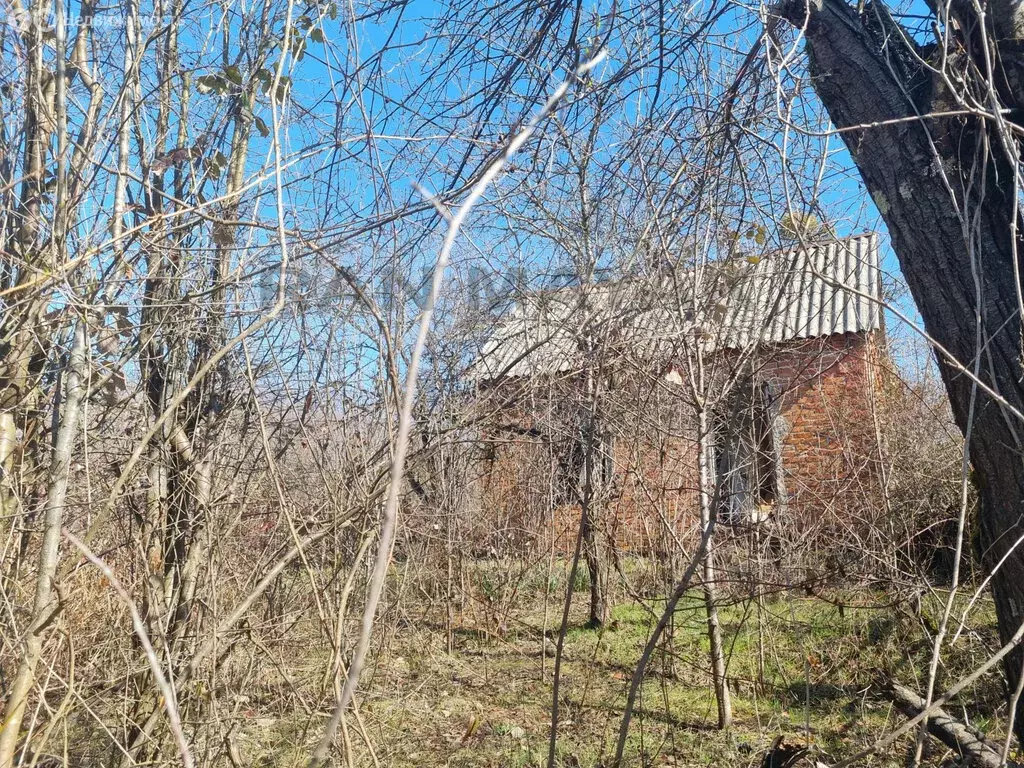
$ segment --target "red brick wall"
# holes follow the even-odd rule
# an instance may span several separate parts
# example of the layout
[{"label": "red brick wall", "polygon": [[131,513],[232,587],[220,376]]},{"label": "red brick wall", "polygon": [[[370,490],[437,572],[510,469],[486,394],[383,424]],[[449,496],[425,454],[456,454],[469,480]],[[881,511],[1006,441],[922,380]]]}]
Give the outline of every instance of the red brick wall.
[{"label": "red brick wall", "polygon": [[781,414],[786,430],[783,442],[782,464],[790,517],[799,525],[806,527],[827,520],[840,523],[843,517],[857,516],[863,508],[878,503],[876,482],[878,452],[874,405],[879,373],[877,356],[882,352],[876,334],[845,334],[811,340],[786,347],[767,358],[761,374],[778,380],[783,392]]},{"label": "red brick wall", "polygon": [[[842,534],[868,507],[877,506],[876,467],[877,454],[874,409],[879,354],[883,354],[881,334],[842,334],[780,345],[760,352],[755,366],[757,379],[772,382],[781,394],[780,416],[783,422],[782,467],[786,503],[785,518],[799,530],[826,529]],[[603,404],[614,460],[613,483],[601,500],[604,531],[609,541],[631,551],[671,551],[676,540],[693,543],[698,533],[697,446],[688,407],[655,379],[632,376],[606,395]],[[562,504],[552,491],[553,449],[542,435],[559,433],[559,406],[574,395],[564,382],[544,393],[533,391],[514,408],[505,407],[495,421],[537,431],[532,435],[489,429],[484,433],[490,447],[483,471],[480,523],[507,531],[518,529],[518,539],[547,542],[553,533],[560,549],[569,551],[575,542],[580,510],[572,504]]]},{"label": "red brick wall", "polygon": [[613,454],[616,473],[608,502],[608,512],[605,528],[610,540],[624,549],[635,551],[671,551],[675,548],[673,540],[695,525],[694,513],[698,508],[698,482],[696,432],[688,421],[687,409],[665,398],[665,402],[638,407],[640,418],[630,419],[627,411],[619,421],[626,422],[616,435]]}]

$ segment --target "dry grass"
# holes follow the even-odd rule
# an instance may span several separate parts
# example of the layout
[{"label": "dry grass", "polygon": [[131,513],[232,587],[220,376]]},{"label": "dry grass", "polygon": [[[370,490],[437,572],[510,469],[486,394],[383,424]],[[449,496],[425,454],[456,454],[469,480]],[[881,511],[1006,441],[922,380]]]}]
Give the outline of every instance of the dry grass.
[{"label": "dry grass", "polygon": [[[874,607],[843,608],[819,599],[782,593],[765,600],[759,621],[757,604],[740,600],[723,607],[722,618],[731,652],[729,667],[737,723],[728,733],[715,730],[715,706],[708,672],[703,610],[697,598],[686,601],[676,617],[672,640],[651,666],[630,738],[628,765],[642,766],[757,765],[766,746],[779,734],[810,741],[833,759],[851,755],[903,721],[882,696],[880,682],[890,676],[914,686],[928,652],[927,624],[938,608],[938,597],[926,602],[922,617],[885,603],[884,595],[873,593]],[[507,584],[495,593],[479,569],[473,578],[477,599],[464,606],[448,652],[443,607],[424,600],[401,616],[393,609],[390,632],[376,651],[361,699],[361,713],[381,766],[542,766],[546,757],[551,701],[553,660],[542,654],[546,594],[542,586],[517,584],[514,602],[501,603]],[[561,766],[603,766],[613,750],[627,683],[660,603],[623,601],[614,606],[612,626],[602,631],[583,630],[585,594],[579,593],[565,647],[558,754]],[[255,765],[303,765],[325,717],[324,711],[269,716],[255,707],[245,713],[252,720],[239,729],[243,754]],[[987,655],[995,642],[993,611],[987,605],[976,619],[981,623],[946,653],[940,683],[954,678]],[[994,675],[963,699],[971,704],[956,711],[995,735],[1001,730],[1000,682]],[[297,688],[322,674],[321,653],[296,647],[293,665],[284,672]],[[906,741],[864,764],[882,766],[904,765]],[[350,740],[359,765],[372,762],[350,719]],[[558,612],[559,590],[551,590],[546,611],[549,630]],[[925,763],[937,765],[947,756],[936,750]],[[763,657],[764,677],[759,679],[759,658]]]}]

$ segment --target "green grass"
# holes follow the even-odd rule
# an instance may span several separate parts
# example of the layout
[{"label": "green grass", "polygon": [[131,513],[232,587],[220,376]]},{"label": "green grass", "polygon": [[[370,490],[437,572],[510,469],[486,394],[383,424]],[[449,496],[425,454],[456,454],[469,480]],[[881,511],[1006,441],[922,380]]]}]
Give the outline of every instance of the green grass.
[{"label": "green grass", "polygon": [[[761,605],[740,598],[720,606],[720,617],[726,641],[735,723],[728,732],[716,730],[716,705],[710,683],[704,602],[698,593],[687,594],[676,610],[669,637],[654,655],[643,683],[627,746],[627,766],[756,766],[765,749],[778,734],[811,742],[834,759],[851,756],[903,721],[882,695],[880,683],[890,676],[918,688],[931,650],[927,627],[934,627],[942,611],[945,594],[927,596],[919,618],[879,593],[860,591],[828,594],[828,601],[789,592],[766,598]],[[361,712],[381,766],[544,766],[547,756],[554,661],[541,653],[543,631],[552,635],[560,616],[564,578],[556,585],[546,571],[477,564],[470,580],[476,596],[459,612],[452,653],[447,652],[441,608],[407,609],[407,619],[386,638],[363,689]],[[612,609],[610,626],[600,630],[584,629],[586,594],[576,594],[565,649],[560,691],[559,766],[606,766],[613,751],[630,677],[665,600],[618,601]],[[997,647],[991,603],[982,600],[971,614],[971,628],[944,652],[939,687],[970,670]],[[994,672],[961,697],[971,721],[998,734],[1004,719]],[[906,740],[862,764],[880,766],[904,765]],[[264,765],[291,765],[291,755],[263,740]],[[366,750],[354,734],[353,747],[362,765]],[[294,728],[279,744],[301,742]],[[968,597],[960,596],[954,616],[959,617]],[[288,733],[283,722],[269,732]]]}]

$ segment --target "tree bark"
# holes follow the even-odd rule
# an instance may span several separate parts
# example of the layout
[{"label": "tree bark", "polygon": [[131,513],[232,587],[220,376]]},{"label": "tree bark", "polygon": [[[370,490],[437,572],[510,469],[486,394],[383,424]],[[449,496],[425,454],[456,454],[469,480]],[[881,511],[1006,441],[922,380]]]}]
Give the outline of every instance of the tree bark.
[{"label": "tree bark", "polygon": [[[868,4],[860,13],[840,0],[792,0],[779,8],[784,17],[805,31],[810,71],[818,94],[844,140],[888,228],[893,246],[928,333],[946,352],[936,350],[942,377],[959,427],[964,431],[980,500],[980,528],[984,567],[994,574],[992,583],[1001,637],[1007,642],[1024,620],[1024,547],[1013,547],[1024,534],[1024,468],[1019,412],[1024,404],[1018,276],[1014,262],[1020,231],[1014,186],[1015,163],[983,117],[917,117],[928,112],[945,113],[958,109],[957,100],[919,59],[931,53],[913,44],[880,4]],[[951,49],[947,63],[979,96],[967,56]],[[1006,657],[1004,668],[1013,690],[1023,659],[1019,648]],[[1024,720],[1018,710],[1016,732],[1024,737]],[[978,44],[968,37],[966,50]],[[1003,95],[1014,99],[1012,86]],[[974,385],[971,370],[983,386]]]},{"label": "tree bark", "polygon": [[86,350],[84,327],[79,323],[74,333],[74,341],[66,370],[67,382],[65,403],[55,405],[60,411],[60,423],[53,452],[45,505],[43,540],[39,555],[31,623],[25,634],[23,653],[3,710],[5,717],[0,728],[0,768],[10,768],[14,762],[27,700],[35,680],[35,671],[42,656],[44,633],[58,607],[54,599],[54,580],[56,575],[72,451],[77,430],[83,391]]},{"label": "tree bark", "polygon": [[607,622],[608,610],[605,597],[605,593],[597,533],[594,517],[593,500],[588,493],[588,498],[584,502],[581,520],[582,549],[588,572],[590,601],[587,626],[591,628],[600,628]]},{"label": "tree bark", "polygon": [[[928,731],[945,745],[958,752],[964,764],[984,768],[1019,768],[1019,763],[1011,761],[1003,762],[1002,751],[998,745],[987,740],[984,735],[952,717],[944,709],[938,709],[927,721]],[[892,682],[887,692],[898,707],[911,717],[917,716],[926,706],[926,700],[907,688]]]},{"label": "tree bark", "polygon": [[[603,471],[604,461],[601,420],[595,372],[589,366],[586,375],[586,402],[587,406],[584,442],[584,474],[580,497],[581,505],[581,536],[582,552],[588,569],[590,602],[587,626],[591,628],[601,628],[607,623],[608,611],[599,540],[598,521],[600,510],[598,487],[604,492]],[[603,469],[599,477],[595,464],[599,463]]]},{"label": "tree bark", "polygon": [[727,682],[725,656],[716,599],[716,579],[713,540],[707,533],[712,524],[714,491],[716,482],[712,471],[713,453],[711,446],[710,422],[706,407],[701,407],[698,416],[699,445],[700,505],[701,529],[707,540],[702,562],[703,591],[707,621],[712,679],[718,711],[718,727],[724,729],[731,726],[732,718],[731,697]]}]

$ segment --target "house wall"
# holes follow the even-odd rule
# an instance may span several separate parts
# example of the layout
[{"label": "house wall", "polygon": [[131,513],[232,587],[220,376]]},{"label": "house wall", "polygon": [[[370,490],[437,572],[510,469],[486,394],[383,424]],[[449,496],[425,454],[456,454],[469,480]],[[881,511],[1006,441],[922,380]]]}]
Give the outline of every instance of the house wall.
[{"label": "house wall", "polygon": [[[811,546],[815,535],[854,535],[853,527],[878,507],[878,443],[874,411],[879,365],[885,346],[880,332],[837,335],[783,344],[763,351],[755,365],[757,380],[772,382],[781,397],[779,417],[784,508],[778,509],[771,522]],[[692,411],[679,391],[661,377],[623,376],[602,398],[602,420],[614,467],[611,485],[601,492],[602,524],[606,539],[626,551],[670,551],[693,544],[699,536],[697,449]],[[501,409],[501,424],[517,424],[518,433],[491,427],[485,433],[489,454],[482,466],[480,521],[491,519],[504,530],[516,530],[517,541],[548,547],[552,536],[559,551],[573,550],[580,510],[560,496],[553,477],[558,471],[558,435],[568,441],[566,407],[575,395],[565,380],[518,400],[518,405]]]},{"label": "house wall", "polygon": [[876,404],[883,349],[881,333],[875,332],[830,336],[789,345],[766,358],[762,374],[779,382],[783,391],[781,413],[783,436],[781,460],[790,521],[804,531],[817,527],[844,528],[866,511],[878,506],[878,460],[880,455],[876,417]]}]

